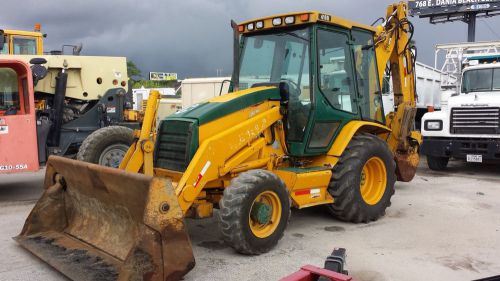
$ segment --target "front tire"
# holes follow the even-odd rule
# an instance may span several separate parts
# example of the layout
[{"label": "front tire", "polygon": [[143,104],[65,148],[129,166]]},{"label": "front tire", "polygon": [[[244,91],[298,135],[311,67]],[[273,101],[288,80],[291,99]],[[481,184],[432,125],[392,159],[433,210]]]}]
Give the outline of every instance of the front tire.
[{"label": "front tire", "polygon": [[392,153],[386,143],[375,135],[367,134],[360,134],[353,137],[350,143],[341,156],[338,163],[334,166],[330,183],[328,190],[334,199],[334,203],[327,206],[330,213],[339,219],[346,221],[357,223],[374,221],[384,215],[386,208],[391,205],[390,199],[394,193],[394,186],[396,179],[395,171],[396,167]]},{"label": "front tire", "polygon": [[447,157],[441,157],[427,156],[427,161],[428,167],[432,170],[436,171],[440,171],[445,170],[449,161],[449,158]]},{"label": "front tire", "polygon": [[110,167],[118,168],[120,163],[134,139],[134,133],[132,129],[121,126],[110,126],[108,127],[100,128],[89,135],[83,142],[79,149],[77,156],[77,160],[83,161]]},{"label": "front tire", "polygon": [[220,209],[219,214],[220,228],[224,241],[230,246],[240,253],[252,255],[266,253],[277,244],[279,240],[283,237],[284,231],[288,224],[290,216],[290,199],[288,191],[284,183],[279,177],[268,171],[262,170],[253,170],[242,173],[230,182],[230,186],[225,189],[223,198],[220,201]]}]

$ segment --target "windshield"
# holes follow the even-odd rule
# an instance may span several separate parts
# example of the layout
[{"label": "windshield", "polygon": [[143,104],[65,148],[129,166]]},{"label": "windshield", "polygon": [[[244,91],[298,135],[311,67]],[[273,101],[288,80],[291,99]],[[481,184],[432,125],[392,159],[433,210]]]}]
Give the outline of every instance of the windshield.
[{"label": "windshield", "polygon": [[466,71],[464,72],[462,82],[462,92],[466,93],[473,92],[496,91],[500,91],[500,68],[489,68],[487,69],[478,69]]},{"label": "windshield", "polygon": [[243,47],[241,59],[240,76],[240,89],[247,89],[258,83],[278,83],[281,81],[287,81],[302,90],[309,91],[309,28],[302,28],[300,29],[275,31],[272,33],[252,35],[243,37]]},{"label": "windshield", "polygon": [[19,97],[18,82],[18,78],[16,73],[13,69],[7,68],[0,68],[0,111],[8,110],[12,108],[19,109]]},{"label": "windshield", "polygon": [[36,55],[36,39],[30,38],[18,37],[14,37],[13,42],[13,46],[14,54],[27,55]]}]

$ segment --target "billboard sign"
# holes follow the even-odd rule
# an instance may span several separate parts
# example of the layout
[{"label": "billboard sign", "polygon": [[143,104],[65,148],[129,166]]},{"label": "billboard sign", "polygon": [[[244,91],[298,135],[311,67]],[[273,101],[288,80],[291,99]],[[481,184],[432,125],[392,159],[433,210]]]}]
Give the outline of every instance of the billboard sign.
[{"label": "billboard sign", "polygon": [[496,0],[409,0],[408,3],[411,15],[417,15],[421,17],[431,16],[436,15],[453,14],[462,13],[486,13],[492,11],[500,11],[500,1]]},{"label": "billboard sign", "polygon": [[157,81],[168,81],[177,80],[177,73],[173,73],[157,72],[149,72],[150,80]]}]

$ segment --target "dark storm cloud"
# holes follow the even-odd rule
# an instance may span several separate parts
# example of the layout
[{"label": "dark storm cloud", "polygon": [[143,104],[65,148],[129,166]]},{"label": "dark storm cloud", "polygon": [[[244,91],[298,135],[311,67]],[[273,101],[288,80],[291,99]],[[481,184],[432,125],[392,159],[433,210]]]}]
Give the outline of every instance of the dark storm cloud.
[{"label": "dark storm cloud", "polygon": [[[83,55],[102,55],[125,56],[133,60],[145,74],[150,71],[178,72],[181,77],[216,76],[216,69],[222,69],[225,76],[231,72],[231,31],[229,25],[230,18],[239,21],[272,14],[305,10],[318,10],[368,24],[378,17],[385,15],[385,6],[393,1],[387,0],[334,0],[287,0],[256,0],[252,1],[236,0],[202,0],[162,1],[158,0],[144,1],[130,0],[112,1],[92,0],[80,1],[44,0],[42,5],[40,0],[27,0],[21,1],[3,0],[4,12],[0,18],[0,28],[25,29],[32,29],[34,22],[40,22],[44,32],[49,34],[46,40],[46,49],[59,49],[62,44],[75,44],[80,42],[84,44]],[[419,60],[428,64],[434,65],[434,45],[440,43],[465,41],[467,29],[465,24],[458,22],[452,24],[430,25],[426,19],[413,18],[416,28],[415,39],[419,48]],[[492,27],[500,26],[500,17],[478,21],[478,40],[500,40],[499,36],[490,31],[485,21]]]}]

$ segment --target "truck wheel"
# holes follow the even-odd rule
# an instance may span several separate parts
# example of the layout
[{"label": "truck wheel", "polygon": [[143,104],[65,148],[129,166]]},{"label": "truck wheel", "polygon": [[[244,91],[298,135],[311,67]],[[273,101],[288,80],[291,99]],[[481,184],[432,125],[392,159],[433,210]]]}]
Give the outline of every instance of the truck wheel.
[{"label": "truck wheel", "polygon": [[105,166],[117,168],[134,139],[134,133],[132,129],[121,126],[111,126],[97,129],[85,139],[79,149],[77,156],[77,160],[88,162]]},{"label": "truck wheel", "polygon": [[431,170],[440,171],[445,170],[447,166],[449,159],[448,157],[441,157],[427,156],[427,162],[428,166]]},{"label": "truck wheel", "polygon": [[396,178],[395,171],[396,166],[393,157],[392,153],[386,143],[375,135],[367,134],[361,134],[353,137],[346,149],[341,156],[338,163],[334,166],[328,191],[334,198],[334,203],[327,206],[331,214],[342,220],[356,223],[363,222],[365,223],[376,220],[385,214],[385,209],[391,205],[390,199],[394,193],[394,186]]},{"label": "truck wheel", "polygon": [[279,240],[283,237],[284,231],[288,224],[290,216],[290,199],[288,191],[282,180],[277,176],[270,172],[263,170],[253,170],[242,173],[230,182],[230,186],[224,190],[224,195],[219,204],[220,206],[219,215],[220,227],[224,241],[238,252],[245,254],[259,254],[267,252],[278,243]]}]

